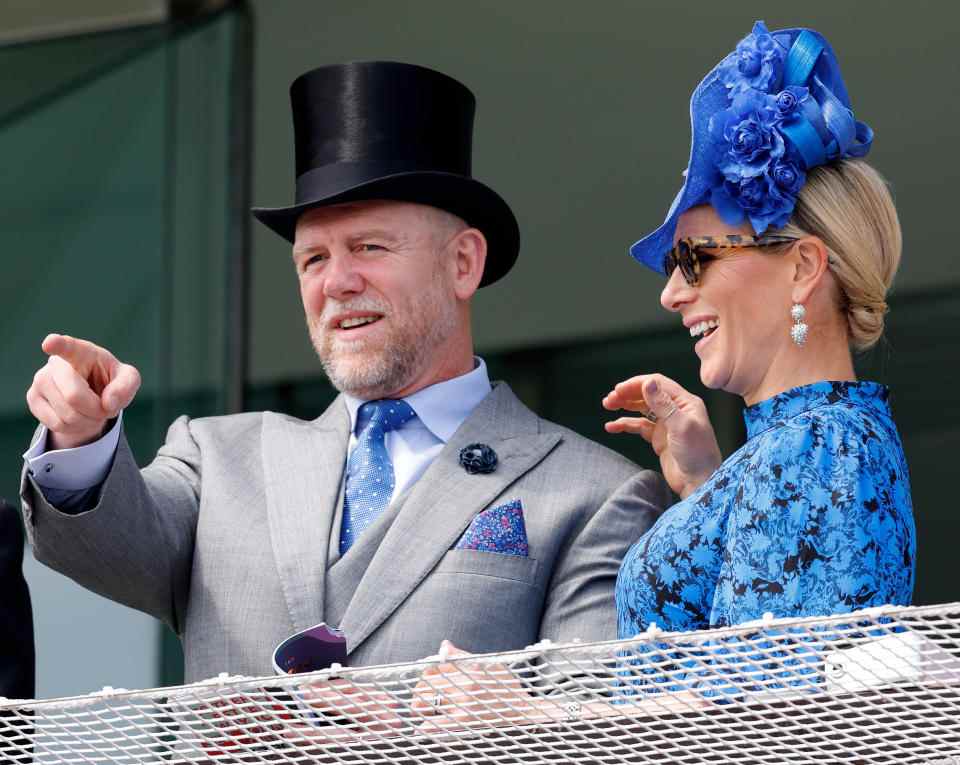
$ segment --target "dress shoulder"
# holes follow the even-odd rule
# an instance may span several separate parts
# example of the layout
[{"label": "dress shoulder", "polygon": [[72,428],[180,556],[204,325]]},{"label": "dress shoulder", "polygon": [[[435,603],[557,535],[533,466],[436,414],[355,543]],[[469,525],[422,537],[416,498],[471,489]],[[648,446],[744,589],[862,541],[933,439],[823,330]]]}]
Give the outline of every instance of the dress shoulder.
[{"label": "dress shoulder", "polygon": [[717,591],[713,618],[720,625],[756,618],[766,610],[784,616],[840,613],[873,605],[910,603],[913,585],[915,539],[908,477],[900,443],[891,419],[867,407],[837,404],[817,407],[793,416],[757,436],[758,442],[744,461],[734,501],[727,523],[727,560]]}]

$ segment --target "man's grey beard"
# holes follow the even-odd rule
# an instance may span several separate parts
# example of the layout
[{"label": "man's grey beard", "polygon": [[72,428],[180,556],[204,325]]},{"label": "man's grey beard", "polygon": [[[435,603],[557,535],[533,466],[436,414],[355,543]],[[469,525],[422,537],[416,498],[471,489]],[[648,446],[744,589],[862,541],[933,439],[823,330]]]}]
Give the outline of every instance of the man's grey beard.
[{"label": "man's grey beard", "polygon": [[[455,330],[457,317],[455,300],[446,296],[438,279],[405,305],[392,307],[374,297],[362,297],[344,302],[327,300],[320,320],[307,320],[310,337],[326,375],[336,389],[364,400],[370,400],[387,397],[405,388],[433,361],[432,356]],[[351,351],[338,349],[334,331],[327,328],[333,315],[347,311],[368,311],[383,314],[381,321],[389,322],[390,331],[386,338],[350,344]]]}]

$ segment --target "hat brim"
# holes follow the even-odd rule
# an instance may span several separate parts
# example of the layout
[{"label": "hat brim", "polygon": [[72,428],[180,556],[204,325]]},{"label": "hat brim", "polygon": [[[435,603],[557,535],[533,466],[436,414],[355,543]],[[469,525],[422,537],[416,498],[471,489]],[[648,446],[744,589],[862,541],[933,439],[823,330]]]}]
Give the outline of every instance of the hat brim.
[{"label": "hat brim", "polygon": [[678,217],[693,207],[710,201],[710,194],[718,173],[709,159],[713,151],[708,144],[709,120],[713,114],[726,106],[727,102],[726,90],[713,69],[701,82],[693,92],[690,103],[691,137],[691,150],[684,176],[684,183],[671,206],[663,223],[655,230],[635,243],[630,248],[630,254],[644,265],[664,275],[664,257],[673,246]]},{"label": "hat brim", "polygon": [[705,200],[697,201],[691,201],[693,196],[689,191],[688,184],[684,183],[669,211],[665,220],[658,228],[632,245],[629,249],[630,254],[638,261],[649,268],[661,274],[666,275],[664,264],[666,255],[673,246],[678,218],[682,213]]},{"label": "hat brim", "polygon": [[493,190],[477,180],[453,173],[426,171],[415,171],[389,175],[364,182],[301,202],[292,206],[276,208],[252,208],[252,214],[262,223],[289,242],[294,243],[297,221],[302,214],[310,209],[355,201],[380,199],[410,202],[432,206],[449,212],[463,219],[467,224],[480,230],[488,241],[487,258],[480,288],[494,283],[511,269],[519,254],[520,236],[518,223],[509,205]]}]

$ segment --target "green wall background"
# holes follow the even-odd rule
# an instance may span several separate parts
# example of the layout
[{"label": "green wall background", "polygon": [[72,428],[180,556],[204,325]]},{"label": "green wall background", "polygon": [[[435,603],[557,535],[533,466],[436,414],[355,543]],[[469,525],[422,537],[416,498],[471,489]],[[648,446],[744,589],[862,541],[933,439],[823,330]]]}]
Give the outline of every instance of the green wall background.
[{"label": "green wall background", "polygon": [[[144,383],[135,403],[125,413],[125,428],[137,458],[145,464],[157,449],[171,420],[180,412],[199,416],[223,411],[227,245],[229,229],[228,192],[231,181],[229,128],[232,112],[229,91],[235,20],[225,15],[188,30],[156,27],[0,48],[0,70],[19,74],[0,84],[0,154],[4,159],[4,183],[0,188],[0,247],[5,257],[4,277],[0,281],[0,337],[0,453],[7,468],[0,482],[0,496],[16,499],[21,460],[36,424],[25,409],[24,394],[36,369],[45,362],[39,343],[48,332],[63,332],[93,339],[140,369]],[[32,590],[37,641],[38,697],[87,692],[108,685],[145,688],[181,676],[178,663],[161,650],[161,632],[153,620],[95,596],[35,562],[28,552],[24,568]],[[76,642],[72,651],[61,650],[65,633]]]},{"label": "green wall background", "polygon": [[[960,102],[955,96],[960,70],[954,39],[960,5],[930,1],[861,3],[812,0],[801,5],[737,0],[722,3],[609,0],[587,3],[416,0],[333,2],[255,0],[256,47],[254,201],[264,205],[286,204],[292,198],[293,160],[287,87],[294,77],[312,67],[346,60],[391,59],[432,66],[463,80],[478,96],[473,174],[496,188],[514,207],[524,235],[520,260],[508,279],[482,292],[476,302],[477,341],[482,350],[506,350],[679,324],[659,307],[660,281],[626,256],[626,246],[660,223],[679,186],[689,151],[688,96],[704,74],[750,30],[754,19],[765,19],[770,27],[812,26],[825,34],[838,52],[857,115],[877,131],[872,161],[892,181],[905,231],[905,257],[896,292],[960,283],[960,259],[949,256],[955,188],[960,180],[960,158],[955,150]],[[257,223],[254,230],[253,378],[259,381],[316,374],[316,362],[307,341],[287,245]]]}]

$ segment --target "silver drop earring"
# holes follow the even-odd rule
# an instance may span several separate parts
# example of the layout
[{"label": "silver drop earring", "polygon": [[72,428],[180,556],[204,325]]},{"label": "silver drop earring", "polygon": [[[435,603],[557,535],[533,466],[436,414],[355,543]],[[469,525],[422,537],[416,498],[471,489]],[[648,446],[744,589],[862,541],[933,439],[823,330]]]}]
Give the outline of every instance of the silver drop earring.
[{"label": "silver drop earring", "polygon": [[794,321],[790,332],[791,338],[796,345],[801,347],[805,344],[809,328],[807,324],[803,322],[806,313],[803,304],[796,303],[792,307],[790,313]]}]

